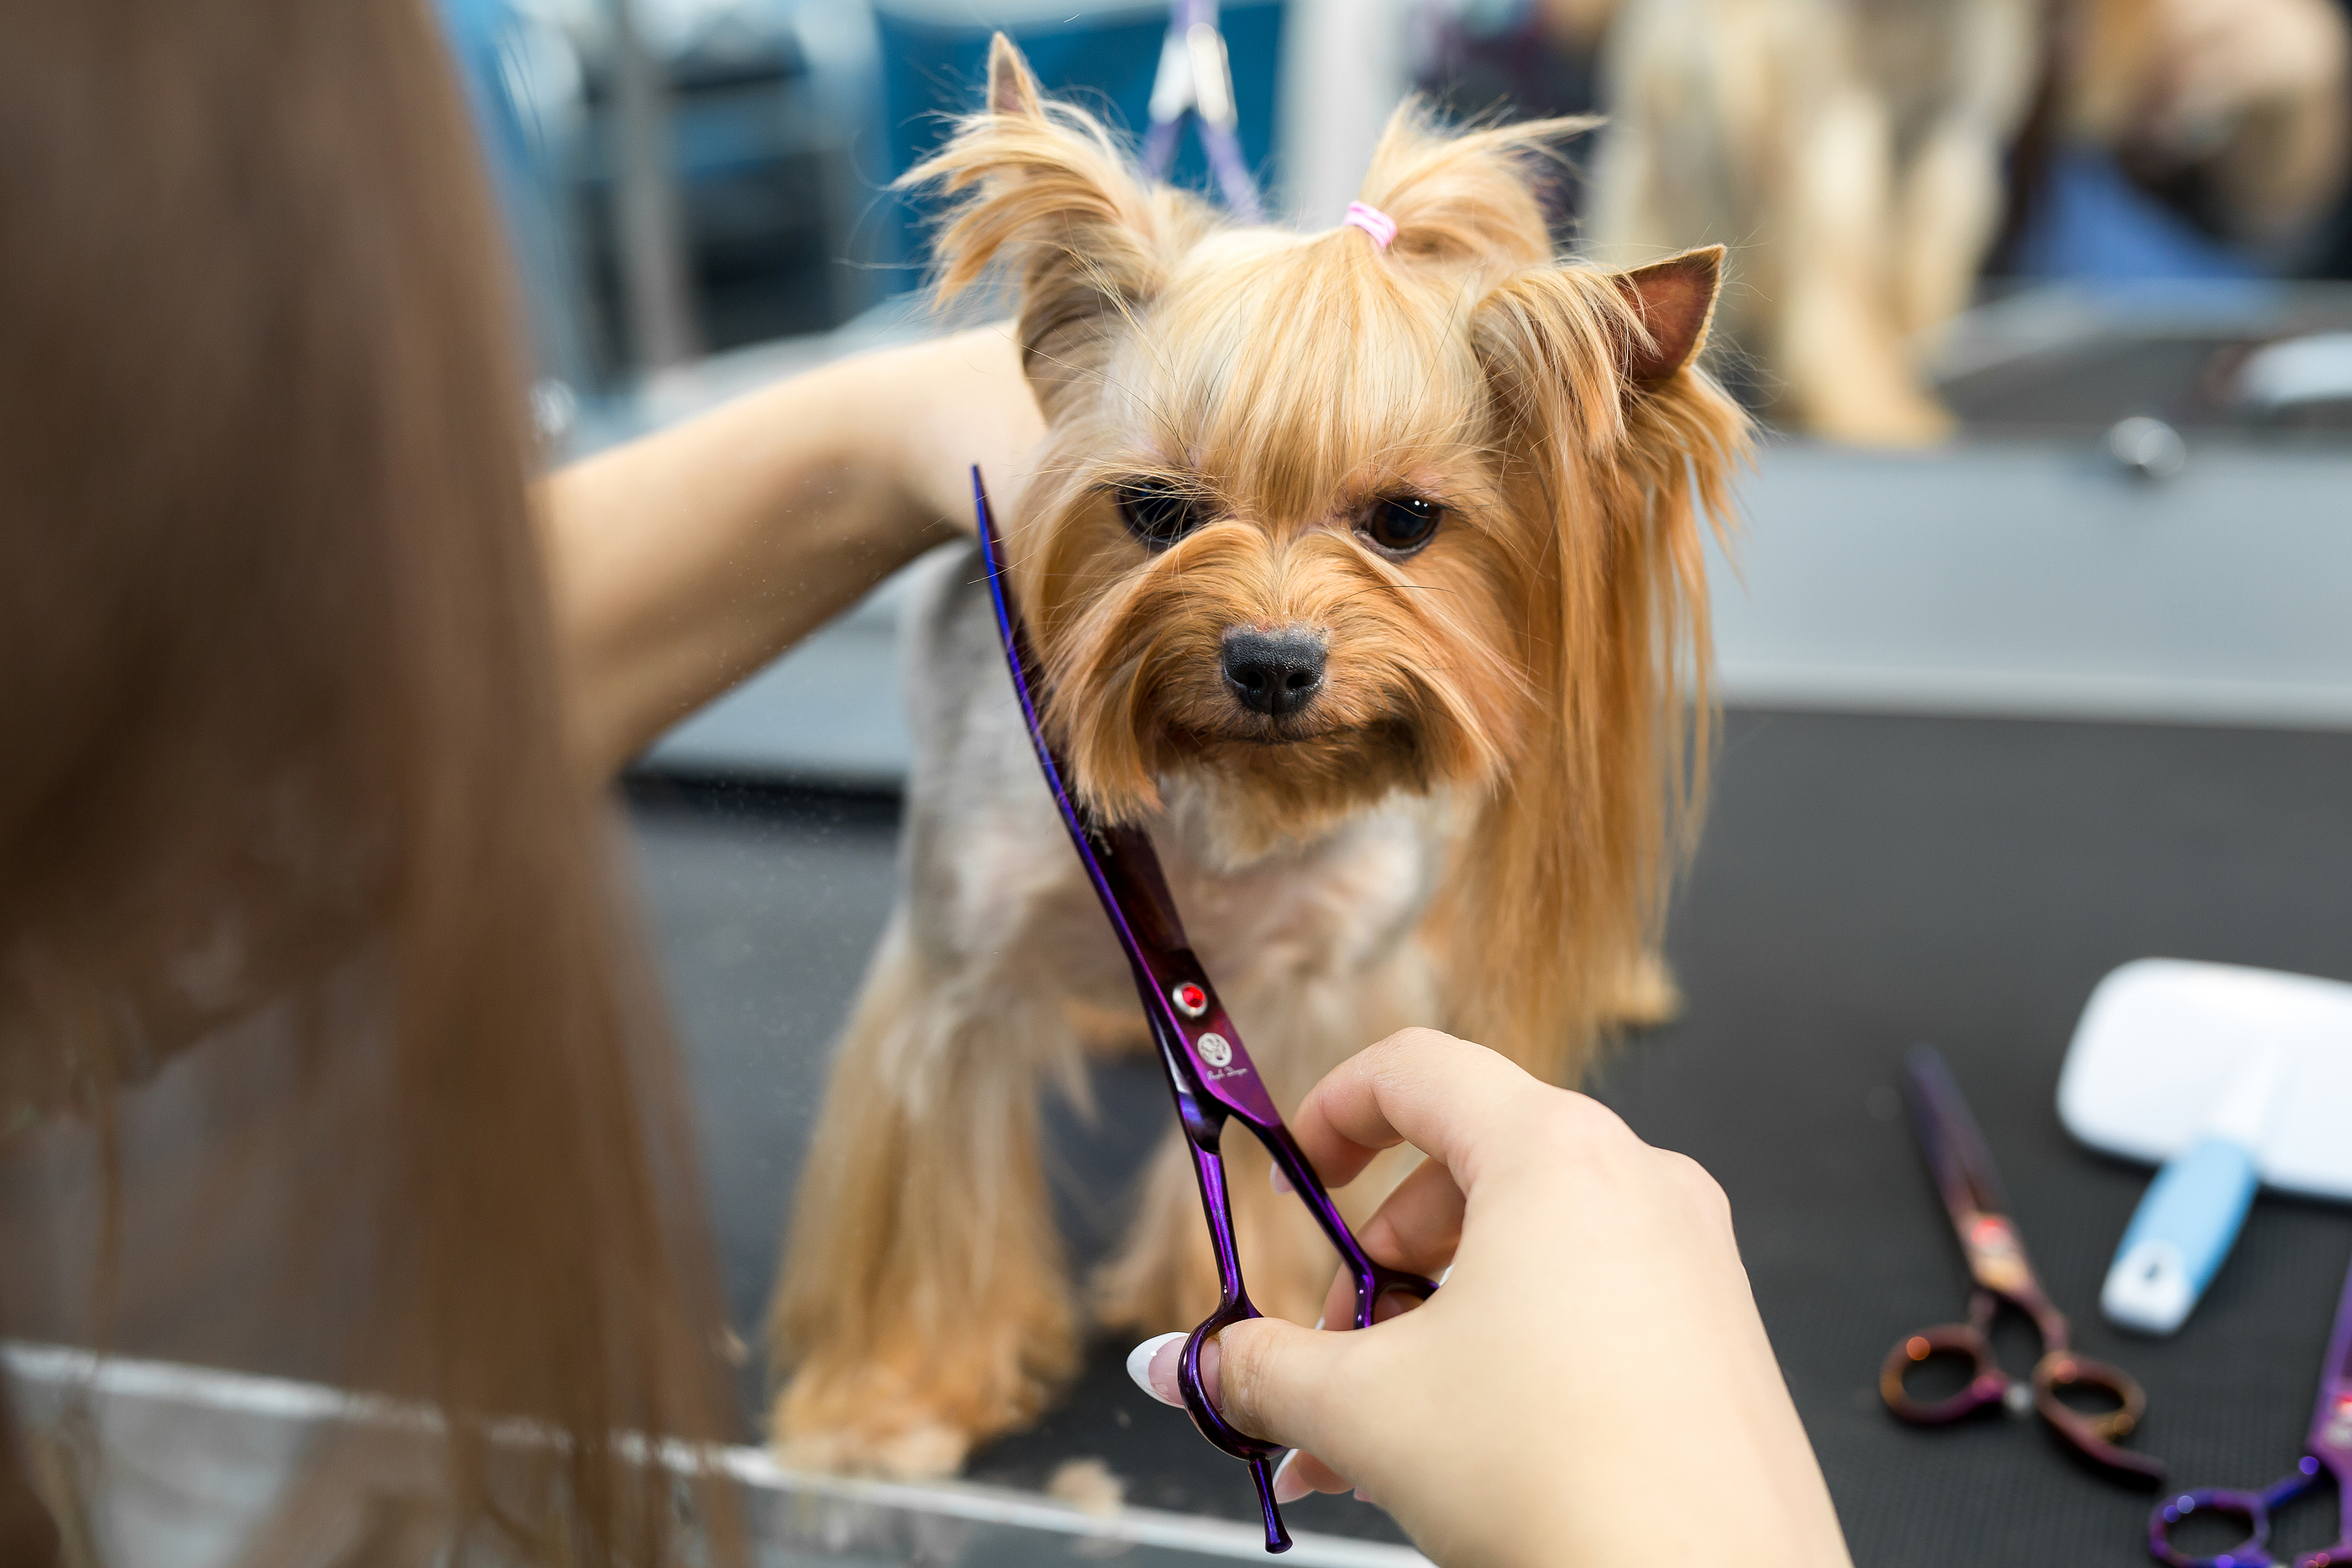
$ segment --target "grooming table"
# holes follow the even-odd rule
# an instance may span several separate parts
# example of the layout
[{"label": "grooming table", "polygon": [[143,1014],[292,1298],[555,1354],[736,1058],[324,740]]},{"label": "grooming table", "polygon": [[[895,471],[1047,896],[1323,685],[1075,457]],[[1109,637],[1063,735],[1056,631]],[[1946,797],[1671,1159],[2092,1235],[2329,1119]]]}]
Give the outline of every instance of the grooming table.
[{"label": "grooming table", "polygon": [[[1923,1039],[1942,1048],[1983,1124],[2036,1264],[2090,1354],[2120,1363],[2147,1386],[2151,1413],[2136,1442],[2197,1483],[2268,1479],[2294,1459],[2352,1232],[2342,1212],[2264,1194],[2193,1322],[2170,1342],[2135,1340],[2100,1320],[2095,1294],[2147,1172],[2084,1151],[2059,1125],[2053,1097],[2063,1054],[2090,987],[2121,960],[2164,953],[2352,977],[2352,736],[2318,732],[1748,711],[1729,714],[1708,833],[1674,918],[1668,950],[1690,1000],[1684,1020],[1622,1049],[1600,1076],[1599,1092],[1648,1139],[1698,1157],[1727,1188],[1764,1314],[1862,1564],[2144,1563],[2138,1531],[2151,1500],[2079,1471],[2030,1420],[1914,1431],[1888,1416],[1874,1385],[1880,1356],[1900,1333],[1953,1314],[1964,1298],[1962,1264],[1901,1111],[1895,1079],[1902,1049]],[[891,820],[887,804],[645,783],[636,791],[645,873],[698,1068],[735,1313],[755,1324],[827,1037],[891,895]],[[1035,1490],[1065,1461],[1096,1458],[1126,1481],[1131,1504],[1246,1521],[1254,1504],[1227,1461],[1127,1382],[1119,1343],[1095,1345],[1078,1387],[1042,1424],[974,1456],[975,1479]],[[1118,1221],[1106,1200],[1168,1119],[1166,1093],[1148,1062],[1098,1071],[1099,1122],[1052,1119],[1066,1228],[1079,1256],[1099,1255]],[[1294,1515],[1306,1530],[1399,1540],[1381,1514],[1345,1499],[1318,1499]]]},{"label": "grooming table", "polygon": [[[60,1445],[98,1459],[112,1479],[95,1531],[105,1560],[157,1568],[227,1568],[309,1445],[336,1427],[364,1429],[383,1444],[387,1462],[430,1465],[432,1451],[417,1442],[413,1412],[311,1384],[162,1363],[98,1358],[62,1346],[0,1344],[0,1364],[22,1417],[54,1454]],[[1242,1561],[1264,1556],[1260,1527],[1130,1508],[1101,1515],[1014,1490],[965,1483],[918,1486],[785,1472],[758,1448],[732,1448],[717,1455],[716,1469],[733,1487],[754,1538],[759,1568],[818,1568],[907,1563],[961,1568],[1009,1568],[1114,1557],[1141,1568]],[[1405,1547],[1301,1534],[1286,1560],[1318,1568],[1412,1568],[1427,1561]]]},{"label": "grooming table", "polygon": [[[1748,711],[1728,715],[1710,827],[1675,917],[1668,950],[1690,1000],[1684,1020],[1620,1051],[1598,1087],[1647,1139],[1696,1155],[1727,1187],[1763,1312],[1861,1563],[1917,1568],[2004,1562],[2135,1565],[2149,1500],[2077,1470],[2032,1422],[1996,1419],[1937,1432],[1902,1427],[1879,1406],[1874,1372],[1895,1336],[1952,1313],[1963,1298],[1962,1265],[1899,1107],[1895,1071],[1903,1048],[1923,1039],[1942,1048],[1982,1124],[2038,1267],[2090,1354],[2123,1364],[2150,1394],[2140,1446],[2198,1484],[2267,1480],[2294,1460],[2352,1233],[2342,1211],[2265,1194],[2189,1326],[2163,1343],[2127,1338],[2097,1316],[2098,1284],[2147,1173],[2081,1149],[2058,1124],[2053,1086],[2080,1007],[2097,978],[2125,958],[2158,953],[2352,976],[2352,737],[2338,733]],[[756,1354],[743,1374],[748,1424],[761,1384],[755,1334],[833,1036],[893,896],[897,808],[887,800],[639,780],[631,792],[641,881],[692,1067],[731,1315]],[[980,1451],[963,1487],[857,1492],[735,1461],[772,1522],[773,1561],[1040,1563],[1129,1550],[1135,1563],[1205,1561],[1254,1542],[1253,1500],[1233,1465],[1125,1379],[1122,1343],[1101,1342],[1070,1396],[1036,1427]],[[1148,1062],[1098,1071],[1099,1119],[1048,1116],[1064,1226],[1080,1260],[1101,1254],[1118,1224],[1114,1193],[1169,1119],[1166,1092]],[[137,1424],[262,1410],[194,1458],[283,1450],[277,1422],[316,1419],[322,1393],[132,1372],[99,1390]],[[1401,1563],[1394,1527],[1375,1509],[1330,1497],[1292,1510],[1305,1561]],[[1092,1521],[1037,1496],[1062,1465],[1095,1459],[1125,1483],[1126,1514]],[[19,1407],[37,1411],[73,1367],[16,1357]]]}]

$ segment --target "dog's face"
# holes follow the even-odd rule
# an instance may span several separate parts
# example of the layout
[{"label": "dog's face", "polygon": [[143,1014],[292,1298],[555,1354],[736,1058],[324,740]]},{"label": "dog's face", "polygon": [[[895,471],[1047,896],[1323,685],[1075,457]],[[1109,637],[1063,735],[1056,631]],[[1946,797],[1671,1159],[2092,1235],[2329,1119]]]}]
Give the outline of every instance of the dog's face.
[{"label": "dog's face", "polygon": [[1386,265],[1352,229],[1317,240],[1264,231],[1214,233],[1178,258],[1151,302],[1123,318],[1087,383],[1060,403],[1017,538],[1053,690],[1053,714],[1083,790],[1113,812],[1146,807],[1164,781],[1190,778],[1245,819],[1254,835],[1294,834],[1393,792],[1482,782],[1513,752],[1534,694],[1522,672],[1528,597],[1517,586],[1539,566],[1548,523],[1519,515],[1495,471],[1491,400],[1453,279],[1415,277]]},{"label": "dog's face", "polygon": [[989,106],[907,179],[969,195],[940,236],[942,294],[951,296],[1007,256],[1019,294],[1018,340],[1049,435],[1006,532],[1013,585],[1047,667],[1046,720],[1090,805],[1115,820],[1148,816],[1177,782],[1210,801],[1226,845],[1243,854],[1300,836],[1399,791],[1457,791],[1466,836],[1437,907],[1465,1003],[1457,1022],[1540,1061],[1587,1025],[1598,985],[1631,966],[1659,907],[1672,803],[1688,796],[1682,744],[1703,722],[1705,575],[1697,517],[1722,509],[1724,477],[1746,440],[1740,413],[1689,362],[1705,337],[1723,253],[1696,251],[1626,273],[1608,273],[1555,256],[1532,172],[1547,144],[1584,122],[1546,121],[1447,134],[1401,110],[1374,153],[1360,196],[1395,225],[1391,245],[1350,226],[1313,234],[1225,225],[1197,201],[1142,179],[1097,121],[1043,99],[1017,52],[1000,37],[991,56]]}]

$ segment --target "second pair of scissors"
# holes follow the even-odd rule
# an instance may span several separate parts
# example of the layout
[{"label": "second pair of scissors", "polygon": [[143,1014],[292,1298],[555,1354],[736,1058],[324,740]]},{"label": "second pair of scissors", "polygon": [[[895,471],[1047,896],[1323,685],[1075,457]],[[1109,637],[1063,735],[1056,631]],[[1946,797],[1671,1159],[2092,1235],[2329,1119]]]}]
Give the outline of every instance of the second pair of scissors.
[{"label": "second pair of scissors", "polygon": [[[2081,1355],[2071,1347],[2069,1324],[2048,1299],[2029,1262],[1982,1135],[1939,1053],[1922,1044],[1906,1055],[1903,1085],[1917,1136],[1966,1256],[1973,1282],[1967,1322],[1922,1329],[1895,1344],[1882,1365],[1881,1395],[1896,1416],[1919,1425],[1944,1425],[1990,1408],[2033,1409],[2066,1445],[2115,1478],[2139,1484],[2160,1483],[2166,1470],[2161,1461],[2117,1447],[2145,1414],[2146,1397],[2136,1382],[2119,1369]],[[2025,1313],[2040,1335],[2043,1353],[2022,1382],[2004,1370],[1996,1358],[1990,1335],[2004,1304]],[[1938,1356],[1965,1359],[1969,1379],[1961,1390],[1939,1399],[1916,1400],[1906,1387],[1911,1372]],[[2114,1401],[2114,1407],[2099,1414],[2077,1410],[2061,1396],[2068,1389],[2085,1389]]]},{"label": "second pair of scissors", "polygon": [[[2305,1441],[2305,1453],[2293,1470],[2265,1490],[2203,1489],[2167,1499],[2155,1509],[2149,1522],[2149,1546],[2156,1559],[2178,1568],[2280,1568],[2283,1561],[2269,1551],[2268,1539],[2273,1513],[2318,1487],[2323,1474],[2333,1474],[2340,1519],[2335,1543],[2292,1558],[2294,1568],[2326,1568],[2352,1563],[2352,1274],[2347,1274],[2322,1371],[2318,1396]],[[2193,1557],[2172,1545],[2171,1530],[2194,1514],[2243,1521],[2246,1537],[2228,1551]]]}]

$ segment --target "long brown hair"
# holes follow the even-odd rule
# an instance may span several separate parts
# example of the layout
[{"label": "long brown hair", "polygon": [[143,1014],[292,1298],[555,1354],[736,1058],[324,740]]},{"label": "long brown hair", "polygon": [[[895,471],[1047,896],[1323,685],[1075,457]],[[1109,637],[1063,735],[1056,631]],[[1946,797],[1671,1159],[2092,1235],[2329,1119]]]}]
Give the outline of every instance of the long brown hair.
[{"label": "long brown hair", "polygon": [[[0,1331],[310,1375],[436,1403],[450,1420],[443,1485],[393,1532],[418,1553],[496,1534],[500,1553],[592,1562],[661,1556],[672,1529],[669,1487],[613,1441],[622,1428],[709,1439],[730,1435],[716,1305],[670,1043],[613,876],[601,808],[567,766],[554,648],[525,489],[533,457],[495,225],[441,46],[422,0],[0,0]],[[394,1556],[382,1525],[332,1527],[317,1484],[277,1544],[298,1557]],[[509,1415],[558,1430],[520,1459],[483,1434]]]}]

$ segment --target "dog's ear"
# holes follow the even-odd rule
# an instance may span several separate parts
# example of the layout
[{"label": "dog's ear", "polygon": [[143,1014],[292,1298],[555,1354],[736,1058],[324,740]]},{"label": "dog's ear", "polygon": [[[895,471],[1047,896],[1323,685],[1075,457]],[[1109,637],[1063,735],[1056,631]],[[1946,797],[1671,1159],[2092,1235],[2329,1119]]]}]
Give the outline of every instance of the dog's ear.
[{"label": "dog's ear", "polygon": [[1704,345],[1719,290],[1725,247],[1714,246],[1696,249],[1617,275],[1617,285],[1630,303],[1643,331],[1625,343],[1624,374],[1629,382],[1648,387],[1664,382],[1692,361]]},{"label": "dog's ear", "polygon": [[1523,683],[1536,695],[1522,745],[1481,816],[1449,914],[1469,998],[1462,1023],[1541,1071],[1565,1065],[1657,932],[1680,828],[1694,819],[1706,733],[1707,609],[1702,517],[1726,518],[1729,472],[1748,440],[1746,416],[1689,361],[1702,342],[1720,257],[1704,251],[1629,274],[1554,264],[1525,268],[1502,280],[1472,311],[1471,338],[1490,387],[1489,446],[1499,455],[1501,489],[1523,535]]},{"label": "dog's ear", "polygon": [[1567,117],[1452,132],[1437,127],[1423,106],[1410,99],[1393,113],[1373,152],[1359,195],[1398,225],[1391,248],[1399,255],[1504,271],[1549,260],[1554,254],[1543,200],[1545,186],[1564,169],[1558,144],[1601,123],[1596,117]]},{"label": "dog's ear", "polygon": [[1042,92],[1027,62],[1006,35],[999,31],[992,37],[988,66],[987,101],[991,114],[1035,117],[1044,115]]},{"label": "dog's ear", "polygon": [[1719,287],[1724,247],[1710,246],[1615,275],[1572,265],[1531,267],[1513,274],[1490,291],[1472,314],[1472,339],[1501,413],[1522,431],[1539,427],[1544,440],[1568,437],[1585,451],[1600,453],[1626,438],[1628,407],[1640,397],[1655,397],[1689,368],[1704,345]]},{"label": "dog's ear", "polygon": [[971,286],[1001,255],[1013,258],[1019,287],[1019,334],[1028,374],[1049,420],[1069,388],[1094,371],[1118,319],[1156,294],[1163,280],[1163,257],[1181,214],[1173,200],[1146,185],[1102,123],[1076,107],[1047,100],[1017,48],[1001,33],[992,41],[986,109],[961,120],[946,146],[902,177],[900,186],[935,185],[966,197],[937,235],[938,294],[944,303]]}]

